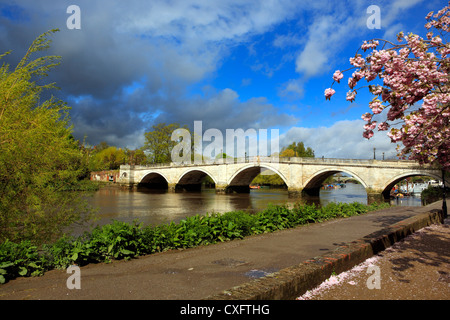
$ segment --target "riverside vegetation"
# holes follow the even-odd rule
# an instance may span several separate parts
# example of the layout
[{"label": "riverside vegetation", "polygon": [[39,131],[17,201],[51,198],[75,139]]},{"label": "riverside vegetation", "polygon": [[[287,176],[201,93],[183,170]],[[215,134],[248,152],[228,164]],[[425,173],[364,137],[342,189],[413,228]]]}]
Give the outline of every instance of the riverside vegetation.
[{"label": "riverside vegetation", "polygon": [[81,266],[91,263],[110,262],[114,260],[129,259],[144,255],[176,249],[183,249],[237,239],[241,239],[247,236],[261,234],[336,218],[343,218],[362,214],[390,206],[386,203],[367,205],[355,202],[350,204],[340,203],[331,203],[322,207],[314,205],[302,205],[298,204],[291,208],[284,205],[270,205],[266,209],[255,214],[248,213],[244,211],[234,211],[221,214],[217,213],[191,216],[177,223],[172,222],[168,224],[144,227],[136,221],[132,223],[126,223],[115,220],[110,224],[95,227],[92,231],[76,237],[64,235],[52,244],[45,244],[38,246],[27,240],[16,243],[8,240],[0,244],[0,283],[22,276],[39,276],[52,269],[63,269],[75,264]]}]

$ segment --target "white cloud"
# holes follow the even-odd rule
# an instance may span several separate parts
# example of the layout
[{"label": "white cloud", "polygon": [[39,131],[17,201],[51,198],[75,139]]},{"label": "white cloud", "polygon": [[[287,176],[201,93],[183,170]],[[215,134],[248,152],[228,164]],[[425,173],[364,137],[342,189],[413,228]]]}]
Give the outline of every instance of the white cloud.
[{"label": "white cloud", "polygon": [[296,62],[296,71],[302,74],[306,77],[314,76],[324,71],[324,67],[329,59],[328,55],[325,50],[325,46],[321,44],[317,41],[310,41],[305,47],[301,54],[297,57]]},{"label": "white cloud", "polygon": [[[345,10],[334,14],[318,16],[309,27],[308,34],[308,39],[306,44],[296,59],[296,71],[306,78],[320,74],[329,69],[328,65],[335,55],[348,41],[359,33],[365,31],[360,19],[355,12],[348,12]],[[361,28],[359,32],[357,30]]]},{"label": "white cloud", "polygon": [[279,95],[285,97],[289,98],[296,99],[302,98],[304,94],[303,81],[300,79],[292,79],[283,85],[283,86],[279,91]]},{"label": "white cloud", "polygon": [[337,122],[330,127],[307,128],[303,127],[294,127],[280,136],[280,147],[285,146],[293,142],[304,142],[305,146],[310,147],[314,150],[316,157],[335,158],[360,159],[373,159],[373,148],[376,148],[377,159],[381,159],[383,151],[385,154],[385,159],[396,157],[396,145],[391,143],[385,132],[376,132],[374,136],[369,140],[362,137],[364,121],[360,120],[349,121],[347,120]]},{"label": "white cloud", "polygon": [[[382,28],[385,32],[382,39],[395,40],[397,35],[401,30],[406,32],[412,30],[405,30],[404,25],[397,22],[399,16],[403,12],[415,6],[419,3],[423,2],[423,0],[396,0],[381,6],[380,5],[381,12],[381,16]],[[425,22],[425,17],[417,17],[418,19],[422,19],[424,26]]]},{"label": "white cloud", "polygon": [[[366,31],[364,16],[364,10],[358,16],[358,6],[352,9],[347,7],[335,6],[332,12],[323,12],[324,8],[315,12],[311,17],[311,21],[307,29],[306,40],[298,52],[295,61],[295,71],[300,75],[296,82],[297,86],[292,86],[293,80],[286,82],[285,88],[280,92],[285,95],[290,91],[296,92],[303,91],[303,84],[309,79],[332,71],[330,68],[339,52],[343,50],[348,42],[358,35]],[[282,38],[274,44],[284,43]]]},{"label": "white cloud", "polygon": [[[353,0],[345,5],[333,5],[330,3],[320,1],[310,16],[310,21],[306,36],[306,41],[301,42],[297,42],[300,47],[295,61],[295,70],[302,81],[297,81],[297,84],[304,83],[312,77],[321,76],[323,73],[335,71],[330,68],[340,51],[343,51],[348,43],[355,38],[368,39],[372,36],[367,28],[366,23],[368,16],[366,10],[368,6],[373,4],[368,1]],[[403,25],[398,22],[400,15],[405,11],[415,6],[424,0],[396,0],[394,1],[381,1],[376,4],[380,6],[381,12],[381,23],[384,36],[390,39],[400,31]],[[279,46],[286,45],[286,39],[296,39],[296,35],[282,36],[276,38],[274,42],[274,46]],[[295,92],[302,91],[300,87],[292,87],[292,80],[285,83],[285,89],[281,91],[284,94],[291,90]],[[357,46],[353,49],[356,53]]]},{"label": "white cloud", "polygon": [[119,29],[150,34],[154,37],[171,38],[186,44],[195,44],[197,40],[203,43],[210,41],[218,42],[230,39],[236,39],[249,34],[264,32],[273,25],[280,22],[296,12],[296,8],[300,6],[295,1],[289,0],[256,2],[249,0],[213,1],[209,0],[194,0],[188,1],[184,0],[164,1],[130,1],[121,6],[123,11]]}]

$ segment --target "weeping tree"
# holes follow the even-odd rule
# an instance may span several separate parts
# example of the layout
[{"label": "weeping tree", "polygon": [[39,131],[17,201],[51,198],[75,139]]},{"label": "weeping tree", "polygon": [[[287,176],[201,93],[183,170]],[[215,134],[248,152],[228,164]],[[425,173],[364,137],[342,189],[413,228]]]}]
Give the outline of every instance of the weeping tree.
[{"label": "weeping tree", "polygon": [[[79,178],[83,173],[82,164],[83,156],[78,143],[72,136],[72,128],[69,124],[68,106],[62,101],[52,96],[46,100],[42,99],[42,91],[56,88],[54,83],[42,84],[49,71],[59,64],[60,57],[39,55],[39,52],[49,48],[50,42],[48,37],[58,30],[52,30],[39,36],[31,45],[25,55],[14,69],[4,61],[0,69],[0,243],[8,239],[12,241],[29,240],[35,243],[47,241],[59,235],[76,221],[81,222],[83,217],[87,219],[91,211],[85,199],[77,192],[68,192],[75,189]],[[12,52],[7,52],[0,56],[2,60]],[[33,55],[39,56],[32,60]]]}]

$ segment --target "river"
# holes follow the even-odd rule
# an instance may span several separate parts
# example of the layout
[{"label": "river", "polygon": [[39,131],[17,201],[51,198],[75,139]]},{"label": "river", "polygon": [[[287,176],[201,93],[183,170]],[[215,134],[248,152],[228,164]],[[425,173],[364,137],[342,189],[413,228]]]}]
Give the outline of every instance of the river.
[{"label": "river", "polygon": [[[206,189],[201,192],[179,193],[173,193],[149,191],[132,191],[115,188],[103,188],[93,194],[89,201],[91,205],[98,208],[96,224],[102,225],[108,223],[113,219],[126,222],[137,220],[145,225],[156,225],[173,221],[177,222],[188,216],[217,212],[224,212],[236,210],[246,210],[254,212],[262,210],[270,204],[295,204],[298,199],[288,197],[287,191],[282,189],[271,189],[267,188],[253,189],[247,194],[216,194],[214,189]],[[367,196],[364,188],[359,184],[347,184],[346,188],[320,191],[320,204],[325,205],[331,201],[348,203],[355,202],[367,203]],[[420,197],[408,197],[397,201],[393,199],[392,204],[414,206],[421,206]]]}]

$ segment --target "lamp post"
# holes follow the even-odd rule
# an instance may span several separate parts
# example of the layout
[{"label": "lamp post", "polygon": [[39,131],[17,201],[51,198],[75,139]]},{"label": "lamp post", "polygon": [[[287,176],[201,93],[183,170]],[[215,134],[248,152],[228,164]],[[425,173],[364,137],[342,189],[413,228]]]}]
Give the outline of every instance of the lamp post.
[{"label": "lamp post", "polygon": [[445,219],[448,215],[447,211],[446,198],[445,181],[445,171],[446,170],[442,169],[442,173],[443,189],[442,194],[443,200],[442,209],[444,217]]}]

